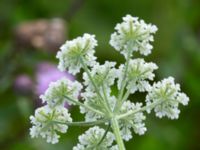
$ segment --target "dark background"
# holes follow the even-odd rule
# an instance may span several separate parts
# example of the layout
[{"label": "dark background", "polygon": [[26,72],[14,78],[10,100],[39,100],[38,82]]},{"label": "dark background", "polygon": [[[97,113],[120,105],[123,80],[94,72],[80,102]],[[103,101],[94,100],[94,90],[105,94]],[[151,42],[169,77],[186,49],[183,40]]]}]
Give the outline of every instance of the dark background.
[{"label": "dark background", "polygon": [[[148,23],[150,22],[157,25],[159,29],[155,37],[154,48],[152,54],[147,57],[146,60],[156,62],[160,68],[156,71],[156,81],[165,77],[172,76],[181,84],[181,88],[190,98],[189,106],[181,108],[180,119],[173,121],[166,118],[161,120],[156,118],[153,114],[149,115],[146,121],[148,132],[142,136],[134,135],[132,140],[126,143],[127,150],[200,150],[200,145],[199,141],[200,137],[200,73],[200,0],[194,0],[123,0],[59,0],[55,1],[45,0],[1,0],[0,3],[0,149],[3,150],[55,150],[70,150],[77,142],[77,137],[87,128],[74,127],[70,128],[66,135],[63,134],[59,144],[51,145],[40,139],[31,139],[29,135],[29,116],[34,113],[34,109],[40,105],[37,94],[35,94],[34,89],[36,83],[37,65],[42,62],[45,62],[57,64],[58,62],[55,57],[58,48],[51,49],[47,48],[44,50],[24,43],[16,34],[16,27],[24,22],[42,19],[62,18],[66,22],[65,27],[65,39],[72,39],[85,33],[94,33],[99,43],[96,53],[99,61],[112,60],[123,62],[123,57],[116,52],[108,43],[110,35],[114,30],[115,23],[121,22],[121,18],[127,14],[140,17]],[[30,80],[26,86],[16,85],[16,78],[21,75],[25,75]],[[80,120],[83,117],[77,113],[78,108],[69,108],[76,120]],[[135,96],[141,101],[145,100],[143,95]]]}]

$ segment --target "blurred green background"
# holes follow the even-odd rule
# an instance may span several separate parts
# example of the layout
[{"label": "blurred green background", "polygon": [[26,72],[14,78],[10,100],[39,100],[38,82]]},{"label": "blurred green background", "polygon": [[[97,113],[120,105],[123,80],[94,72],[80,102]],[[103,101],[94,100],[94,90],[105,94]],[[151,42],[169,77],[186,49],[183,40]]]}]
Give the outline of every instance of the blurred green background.
[{"label": "blurred green background", "polygon": [[[172,121],[165,118],[161,120],[156,118],[153,114],[149,115],[146,121],[148,132],[142,136],[135,135],[131,141],[126,143],[127,150],[200,150],[200,0],[123,0],[59,0],[55,1],[45,0],[1,0],[0,3],[0,150],[55,150],[71,150],[73,145],[77,143],[77,136],[88,128],[71,127],[66,135],[62,135],[59,144],[54,145],[46,144],[45,140],[37,139],[31,139],[29,135],[29,116],[34,113],[34,109],[40,105],[35,89],[38,85],[37,81],[37,65],[43,62],[54,64],[58,62],[55,57],[58,47],[58,43],[63,42],[63,34],[65,34],[64,40],[74,38],[86,32],[95,34],[99,44],[96,53],[98,60],[102,62],[106,60],[115,60],[119,62],[124,62],[123,57],[116,52],[108,43],[110,35],[114,30],[115,23],[121,22],[121,18],[127,14],[140,17],[148,23],[150,22],[157,25],[159,29],[155,37],[153,53],[145,59],[159,64],[159,68],[156,72],[156,80],[160,80],[165,77],[174,76],[177,82],[181,83],[181,88],[190,98],[189,106],[185,107],[181,107],[181,114],[179,120]],[[54,18],[62,18],[65,22],[64,27],[66,30],[59,30],[61,38],[55,38],[53,30],[51,36],[46,35],[42,38],[54,38],[54,40],[58,40],[57,45],[49,46],[48,39],[45,44],[37,45],[44,33],[31,42],[19,32],[19,26],[26,22],[30,22],[31,27],[24,31],[31,30],[36,25],[31,21],[37,21],[42,19],[50,20]],[[78,108],[69,108],[76,121],[84,118],[77,113]],[[138,95],[135,99],[144,100],[144,96]],[[36,30],[40,30],[36,28],[32,33],[35,34]],[[21,27],[26,29],[26,26]]]}]

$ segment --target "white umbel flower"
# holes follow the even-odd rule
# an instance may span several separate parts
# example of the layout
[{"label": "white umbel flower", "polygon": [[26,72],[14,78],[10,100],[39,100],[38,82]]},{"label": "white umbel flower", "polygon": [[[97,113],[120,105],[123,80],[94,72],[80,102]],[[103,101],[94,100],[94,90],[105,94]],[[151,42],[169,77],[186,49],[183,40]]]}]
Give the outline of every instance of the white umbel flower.
[{"label": "white umbel flower", "polygon": [[[126,141],[128,141],[132,138],[132,134],[131,129],[133,129],[136,134],[143,135],[147,130],[144,123],[143,122],[146,118],[142,112],[137,112],[139,113],[136,113],[123,119],[119,120],[119,125],[121,129],[121,134],[122,138]],[[121,114],[125,113],[129,111],[136,111],[140,109],[141,109],[142,103],[134,103],[136,104],[129,102],[131,101],[125,101],[122,106],[120,112]]]},{"label": "white umbel flower", "polygon": [[112,46],[118,51],[120,51],[127,59],[127,57],[130,49],[132,55],[133,50],[134,51],[139,51],[141,55],[146,55],[150,54],[153,47],[150,42],[152,42],[154,39],[152,34],[153,34],[157,31],[157,27],[155,25],[147,24],[142,20],[138,20],[138,18],[137,17],[133,17],[129,15],[125,15],[127,16],[123,17],[123,21],[122,23],[118,23],[115,28],[116,32],[115,32],[111,35],[110,44]]},{"label": "white umbel flower", "polygon": [[[103,64],[98,63],[94,55],[97,42],[94,35],[86,34],[73,40],[69,41],[62,45],[56,56],[59,60],[58,70],[67,71],[74,75],[80,72],[81,68],[85,71],[82,75],[83,81],[83,86],[77,81],[73,82],[67,79],[63,78],[55,82],[50,83],[49,88],[40,97],[46,105],[35,110],[35,115],[30,117],[32,125],[30,132],[31,137],[41,137],[46,139],[48,143],[56,144],[60,137],[59,133],[66,133],[69,125],[78,125],[82,126],[91,125],[92,127],[88,129],[85,133],[79,136],[79,143],[72,150],[114,150],[125,149],[123,142],[132,139],[134,134],[143,135],[147,130],[144,122],[146,118],[144,112],[150,113],[153,109],[157,117],[161,118],[165,116],[171,119],[178,119],[180,111],[178,104],[187,105],[189,100],[186,94],[180,92],[180,85],[174,83],[174,79],[170,77],[152,85],[150,83],[155,78],[154,70],[158,69],[157,65],[151,62],[146,62],[141,58],[133,59],[133,54],[137,52],[145,56],[150,54],[153,47],[151,43],[154,41],[154,35],[157,31],[157,27],[151,24],[147,24],[142,20],[128,15],[123,18],[123,22],[116,25],[114,33],[111,35],[110,44],[125,57],[125,63],[120,65],[116,70],[116,62],[111,62],[107,61]],[[80,113],[84,115],[85,121],[72,122],[72,119],[64,105],[65,100],[70,104],[78,105],[80,109]],[[127,99],[137,91],[147,93],[145,106],[140,102],[133,103]],[[107,130],[98,127],[97,124],[107,125]],[[78,101],[79,96],[84,101]],[[84,91],[82,89],[84,85]]]},{"label": "white umbel flower", "polygon": [[127,71],[126,76],[126,81],[124,81],[123,77],[125,73],[125,67],[124,65],[120,65],[118,72],[119,79],[118,82],[118,89],[120,89],[123,82],[127,82],[127,89],[130,90],[130,93],[133,93],[138,90],[141,92],[147,91],[150,87],[148,80],[153,80],[155,75],[155,74],[152,72],[158,68],[156,64],[151,62],[149,63],[145,62],[144,59],[143,59],[137,58],[139,59],[130,60]]},{"label": "white umbel flower", "polygon": [[[82,89],[82,85],[78,82],[77,81],[73,82],[68,79],[64,78],[61,79],[50,83],[48,88],[45,92],[43,96],[42,94],[40,97],[41,98],[43,102],[47,102],[47,104],[51,107],[59,106],[64,104],[64,100],[67,99],[63,96],[67,96],[71,98],[77,99],[78,96],[81,89]],[[71,104],[70,102],[67,103]]]},{"label": "white umbel flower", "polygon": [[57,132],[66,133],[68,128],[69,127],[65,124],[60,124],[55,122],[60,122],[64,123],[68,122],[72,122],[72,119],[69,114],[67,109],[63,107],[62,108],[58,107],[53,109],[48,107],[48,105],[42,107],[37,109],[35,112],[35,116],[30,116],[30,119],[33,126],[30,129],[30,134],[32,138],[36,138],[40,136],[43,138],[46,138],[47,142],[53,144],[58,143],[59,137],[60,137],[57,133]]},{"label": "white umbel flower", "polygon": [[80,59],[84,59],[85,63],[90,66],[93,66],[96,62],[95,63],[96,57],[94,56],[95,50],[93,49],[97,46],[97,42],[95,38],[95,35],[85,34],[82,36],[70,41],[68,41],[63,45],[61,47],[59,52],[58,52],[56,57],[59,59],[59,63],[58,67],[61,71],[65,71],[67,68],[70,74],[71,73],[74,75],[79,72],[81,67],[82,67]]},{"label": "white umbel flower", "polygon": [[83,134],[79,136],[79,144],[76,145],[78,146],[73,147],[73,150],[118,150],[116,146],[112,146],[112,145],[114,141],[114,135],[110,132],[108,132],[106,136],[100,144],[99,143],[101,140],[103,136],[106,131],[104,129],[97,127],[99,126],[94,126],[88,130]]},{"label": "white umbel flower", "polygon": [[[184,105],[187,105],[189,101],[189,99],[186,95],[186,94],[180,92],[180,85],[174,83],[174,79],[173,77],[169,77],[165,79],[163,79],[163,80],[153,84],[153,85],[150,89],[148,94],[146,97],[146,104],[149,109],[146,111],[149,112],[153,109],[155,109],[154,110],[157,117],[161,118],[165,116],[171,119],[178,119],[180,111],[178,108],[179,104],[180,103]],[[150,107],[155,104],[157,105],[154,108]]]},{"label": "white umbel flower", "polygon": [[[116,64],[116,62],[112,62],[106,61],[105,64],[101,65],[97,64],[93,67],[90,73],[93,80],[97,87],[101,90],[100,92],[102,92],[103,87],[105,89],[103,90],[108,90],[108,88],[114,84],[114,80],[115,80],[117,76],[116,74],[117,70],[114,68]],[[95,91],[95,89],[87,74],[88,73],[83,73],[83,78],[85,82],[84,83],[86,87],[87,85],[87,90]]]}]

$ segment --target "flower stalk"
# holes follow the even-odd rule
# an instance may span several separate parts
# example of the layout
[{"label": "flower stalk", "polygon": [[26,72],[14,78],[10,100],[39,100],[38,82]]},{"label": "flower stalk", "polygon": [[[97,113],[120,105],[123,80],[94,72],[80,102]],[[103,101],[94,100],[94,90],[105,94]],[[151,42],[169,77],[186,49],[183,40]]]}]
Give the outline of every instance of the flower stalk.
[{"label": "flower stalk", "polygon": [[108,115],[111,115],[110,108],[109,109],[109,104],[108,104],[106,99],[104,99],[99,91],[100,91],[95,82],[94,82],[89,70],[86,64],[85,63],[83,58],[81,56],[80,60],[81,64],[82,64],[83,68],[87,74],[91,82],[94,87],[96,92],[100,98],[100,101],[107,111]]},{"label": "flower stalk", "polygon": [[109,121],[107,120],[109,119],[104,119],[100,120],[88,122],[80,121],[82,122],[66,122],[52,121],[54,123],[61,124],[65,124],[69,126],[87,126],[85,127],[90,126],[98,125],[103,124],[104,124]]},{"label": "flower stalk", "polygon": [[75,100],[65,95],[64,97],[71,102],[77,105],[81,106],[94,112],[95,113],[96,113],[100,115],[105,115],[103,113],[97,110],[96,110],[89,106],[82,103],[77,100]]},{"label": "flower stalk", "polygon": [[118,122],[116,118],[114,118],[116,117],[112,118],[111,122],[113,131],[118,145],[119,150],[125,150],[125,148],[124,143],[120,134],[120,130]]}]

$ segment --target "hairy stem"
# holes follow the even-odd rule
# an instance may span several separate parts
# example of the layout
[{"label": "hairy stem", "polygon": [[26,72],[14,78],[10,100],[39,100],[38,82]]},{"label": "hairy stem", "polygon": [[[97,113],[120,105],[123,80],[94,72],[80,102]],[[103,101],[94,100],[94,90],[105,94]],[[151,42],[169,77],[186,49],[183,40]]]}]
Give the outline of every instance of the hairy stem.
[{"label": "hairy stem", "polygon": [[91,107],[82,103],[77,100],[75,100],[65,95],[64,97],[70,101],[71,102],[83,107],[89,110],[102,116],[104,116],[104,113],[103,113],[98,110],[94,109]]},{"label": "hairy stem", "polygon": [[128,57],[125,64],[125,71],[123,75],[123,78],[120,89],[118,96],[118,99],[115,107],[115,111],[118,111],[119,108],[123,102],[121,102],[123,97],[124,91],[127,83],[126,80],[128,68],[129,63],[131,56],[131,50],[127,50],[130,52],[128,52],[128,56],[126,57]]},{"label": "hairy stem", "polygon": [[125,148],[124,143],[121,136],[118,122],[116,118],[114,118],[116,117],[112,118],[111,123],[112,127],[116,140],[116,141],[118,145],[119,150],[125,150]]},{"label": "hairy stem", "polygon": [[122,97],[124,92],[125,87],[127,83],[126,80],[128,68],[130,59],[131,59],[131,51],[129,47],[132,45],[130,43],[127,49],[128,49],[128,54],[125,66],[125,72],[124,73],[122,82],[123,82],[121,86],[120,95],[119,94],[120,98],[119,96],[120,100],[121,100]]},{"label": "hairy stem", "polygon": [[53,123],[64,124],[71,126],[91,126],[95,125],[102,124],[108,121],[108,119],[104,119],[95,121],[87,122],[81,122],[83,121],[79,122],[66,122],[52,121]]},{"label": "hairy stem", "polygon": [[101,99],[101,103],[102,103],[109,114],[110,114],[110,110],[108,105],[107,107],[107,103],[106,105],[104,99],[102,96],[99,91],[100,91],[96,84],[95,83],[92,77],[88,68],[83,59],[84,58],[80,58],[80,61],[83,67],[83,68],[87,74],[91,82],[94,87],[96,92],[100,98]]},{"label": "hairy stem", "polygon": [[118,107],[120,107],[123,103],[123,102],[127,100],[130,94],[130,89],[128,89],[121,100],[118,102]]},{"label": "hairy stem", "polygon": [[101,144],[105,138],[111,126],[110,121],[105,132],[101,139],[97,145],[97,146]]},{"label": "hairy stem", "polygon": [[156,102],[155,102],[148,106],[144,106],[141,108],[137,110],[133,110],[129,111],[128,112],[121,115],[117,116],[117,119],[120,119],[125,118],[129,116],[134,115],[136,113],[140,112],[145,111],[149,108],[152,108],[162,103],[163,101],[164,100]]},{"label": "hairy stem", "polygon": [[107,106],[110,112],[111,112],[110,104],[109,104],[107,95],[105,89],[105,85],[103,83],[102,87],[103,93],[105,100]]}]

